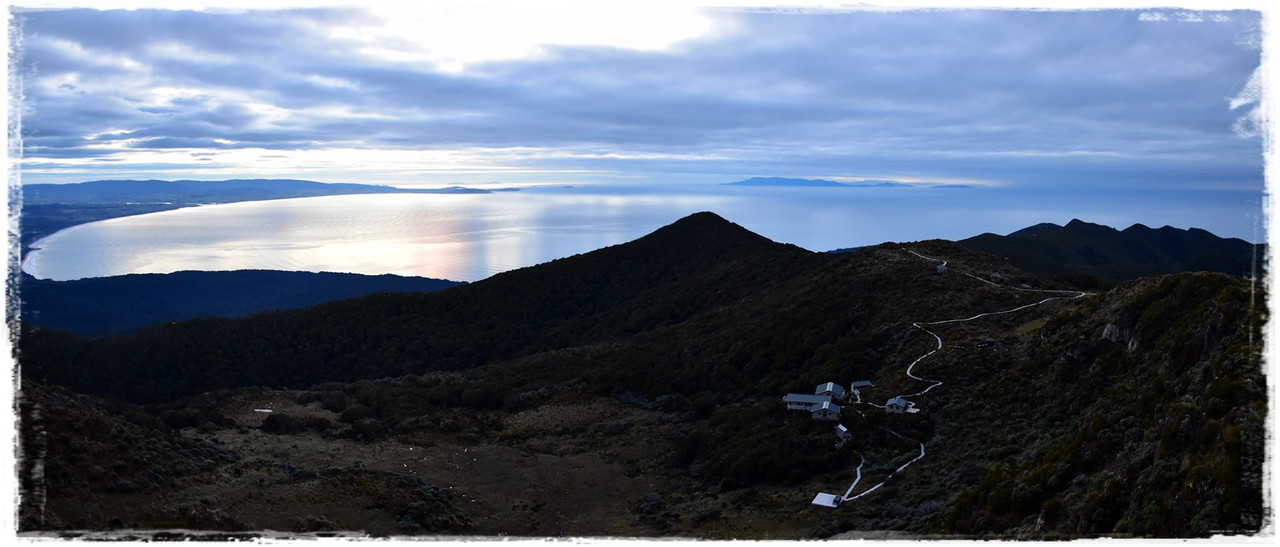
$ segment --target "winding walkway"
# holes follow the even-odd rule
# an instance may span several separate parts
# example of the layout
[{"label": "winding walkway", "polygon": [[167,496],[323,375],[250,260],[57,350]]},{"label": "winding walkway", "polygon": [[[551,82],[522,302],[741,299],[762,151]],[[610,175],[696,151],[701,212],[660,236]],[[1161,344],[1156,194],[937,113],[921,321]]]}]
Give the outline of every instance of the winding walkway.
[{"label": "winding walkway", "polygon": [[[1043,299],[1037,302],[1005,310],[978,314],[971,317],[927,322],[913,322],[912,326],[929,334],[937,340],[937,346],[913,361],[906,369],[906,376],[919,381],[932,383],[927,387],[918,393],[897,395],[914,407],[914,403],[905,398],[922,395],[944,383],[939,380],[929,379],[914,375],[912,370],[919,363],[943,348],[943,340],[938,334],[924,327],[929,326],[972,321],[984,317],[1016,312],[1056,300],[1078,299],[1093,294],[1088,292],[1041,289],[1029,289],[1002,285],[969,273],[962,274],[994,286],[1020,291],[1048,293],[1064,293],[1071,296],[1056,296]],[[835,498],[835,504],[863,497],[883,486],[895,475],[921,459],[926,455],[924,442],[919,442],[920,453],[914,458],[900,466],[886,476],[884,480],[876,484],[856,495],[851,495],[854,489],[862,479],[862,468],[867,460],[859,453],[861,460],[856,470],[856,477],[843,497]],[[941,263],[940,270],[946,266],[947,261],[922,255],[907,248],[906,251],[920,258]],[[891,430],[884,430],[905,440],[911,440]],[[885,406],[867,402],[863,404],[880,408]],[[862,403],[860,396],[854,404]],[[819,494],[820,499],[825,494]]]}]

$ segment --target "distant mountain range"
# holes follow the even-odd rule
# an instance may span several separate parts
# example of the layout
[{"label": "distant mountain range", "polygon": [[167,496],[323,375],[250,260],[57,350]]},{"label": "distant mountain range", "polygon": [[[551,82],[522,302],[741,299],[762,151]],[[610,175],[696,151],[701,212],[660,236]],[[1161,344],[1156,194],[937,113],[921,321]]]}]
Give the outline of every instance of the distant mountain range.
[{"label": "distant mountain range", "polygon": [[1167,226],[1156,229],[1137,224],[1122,230],[1074,219],[1064,226],[1048,223],[1040,224],[1013,232],[1006,236],[988,233],[958,241],[965,247],[1007,258],[1015,266],[1041,277],[1065,282],[1082,287],[1106,287],[1128,279],[1186,271],[1210,271],[1242,276],[1260,275],[1265,265],[1266,246],[1234,238],[1221,238],[1200,228],[1180,229]]}]

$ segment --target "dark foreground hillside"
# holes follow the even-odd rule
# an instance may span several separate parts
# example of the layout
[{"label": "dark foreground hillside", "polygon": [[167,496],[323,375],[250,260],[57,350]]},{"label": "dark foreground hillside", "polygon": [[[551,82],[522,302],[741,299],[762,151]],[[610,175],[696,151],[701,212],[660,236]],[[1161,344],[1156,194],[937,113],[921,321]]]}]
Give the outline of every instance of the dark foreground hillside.
[{"label": "dark foreground hillside", "polygon": [[[997,259],[945,241],[886,244],[843,255],[816,254],[769,241],[713,215],[700,213],[640,240],[442,291],[409,297],[371,297],[248,318],[181,323],[125,337],[89,341],[34,328],[21,335],[23,482],[21,527],[24,531],[86,529],[131,534],[180,529],[321,534],[345,531],[379,535],[668,536],[711,538],[911,537],[1067,538],[1109,536],[1202,537],[1219,533],[1256,534],[1270,516],[1262,501],[1267,390],[1261,364],[1262,289],[1237,276],[1199,273],[1143,278],[1094,295],[1057,290]],[[838,448],[832,426],[781,404],[786,392],[812,393],[817,383],[871,380],[839,417],[851,435]],[[857,480],[850,499],[833,508],[810,504],[817,492],[843,493]],[[882,407],[894,395],[907,395],[919,412],[893,415]]]}]

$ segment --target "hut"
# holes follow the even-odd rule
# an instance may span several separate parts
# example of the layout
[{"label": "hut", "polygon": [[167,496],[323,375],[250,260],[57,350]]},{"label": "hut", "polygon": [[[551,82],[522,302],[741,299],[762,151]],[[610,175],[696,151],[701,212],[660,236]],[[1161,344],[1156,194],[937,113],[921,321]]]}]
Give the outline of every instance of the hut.
[{"label": "hut", "polygon": [[815,395],[827,395],[836,400],[843,400],[846,396],[846,390],[841,386],[832,382],[828,382],[815,387]]},{"label": "hut", "polygon": [[831,402],[825,402],[815,407],[811,411],[811,417],[816,420],[829,421],[838,421],[840,417],[841,407]]},{"label": "hut", "polygon": [[884,407],[887,412],[892,413],[904,413],[915,404],[904,399],[900,396],[895,396],[895,397],[887,401]]}]

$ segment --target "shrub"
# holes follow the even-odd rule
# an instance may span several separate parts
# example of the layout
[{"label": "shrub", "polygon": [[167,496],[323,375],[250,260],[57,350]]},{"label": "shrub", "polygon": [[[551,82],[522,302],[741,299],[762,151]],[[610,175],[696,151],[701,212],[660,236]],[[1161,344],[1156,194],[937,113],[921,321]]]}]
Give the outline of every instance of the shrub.
[{"label": "shrub", "polygon": [[400,478],[413,489],[412,496],[415,499],[407,504],[397,520],[404,532],[412,534],[428,532],[437,532],[465,525],[465,520],[453,512],[453,497],[451,492],[426,483],[420,478],[414,475],[407,475]]},{"label": "shrub", "polygon": [[332,412],[339,413],[343,412],[347,407],[347,397],[341,392],[331,391],[322,393],[319,399],[323,408]]},{"label": "shrub", "polygon": [[350,429],[350,435],[357,440],[368,441],[377,440],[386,437],[389,432],[388,428],[375,418],[363,418],[355,422]]},{"label": "shrub", "polygon": [[284,414],[274,413],[265,419],[261,428],[264,432],[286,434],[298,433],[309,430],[318,432],[332,428],[332,423],[322,417],[301,417]]},{"label": "shrub", "polygon": [[345,423],[354,423],[363,419],[372,418],[376,418],[377,414],[371,407],[358,404],[345,410],[341,415],[340,420]]}]

